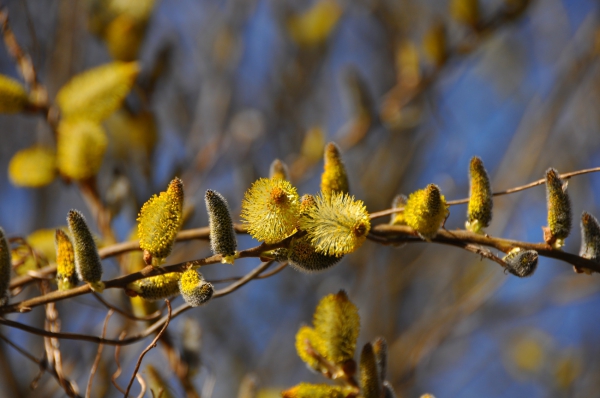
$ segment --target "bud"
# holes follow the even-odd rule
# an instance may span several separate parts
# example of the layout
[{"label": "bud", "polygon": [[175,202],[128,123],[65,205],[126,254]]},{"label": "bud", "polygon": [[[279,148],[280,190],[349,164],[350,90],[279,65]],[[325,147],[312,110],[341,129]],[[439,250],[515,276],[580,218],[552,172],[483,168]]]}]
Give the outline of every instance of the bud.
[{"label": "bud", "polygon": [[186,302],[192,307],[197,307],[207,302],[212,297],[214,290],[212,284],[204,280],[202,274],[192,268],[183,273],[179,282],[179,291]]},{"label": "bud", "polygon": [[160,275],[144,278],[131,283],[127,287],[128,289],[136,293],[140,297],[146,300],[153,301],[171,298],[179,294],[179,281],[182,277],[182,272],[173,272]]},{"label": "bud", "polygon": [[205,196],[205,201],[209,217],[210,239],[211,247],[213,254],[222,254],[222,263],[233,263],[236,257],[237,242],[235,233],[227,202],[222,195],[215,191],[207,190]]},{"label": "bud", "polygon": [[406,224],[415,230],[423,239],[428,240],[434,237],[447,216],[449,212],[444,195],[442,195],[438,186],[434,184],[429,184],[426,188],[415,192],[410,195],[404,208],[404,217]]},{"label": "bud", "polygon": [[61,174],[67,177],[77,180],[87,179],[97,174],[102,164],[103,158],[107,145],[107,139],[104,130],[99,124],[86,120],[66,120],[60,122],[58,127],[57,146],[57,167]]},{"label": "bud", "polygon": [[300,238],[293,238],[290,244],[287,254],[287,258],[289,262],[296,270],[306,272],[318,272],[329,268],[338,263],[342,257],[322,254],[317,252],[311,243],[307,235]]},{"label": "bud", "polygon": [[245,194],[243,199],[241,216],[247,228],[249,234],[255,239],[269,243],[276,243],[286,238],[295,232],[299,216],[299,199],[296,189],[286,180],[261,178],[255,182]]},{"label": "bud", "polygon": [[349,300],[345,292],[342,289],[339,293],[326,296],[319,303],[314,314],[313,322],[317,335],[323,340],[323,353],[325,358],[336,364],[342,364],[353,359],[360,326],[360,320],[357,307]]},{"label": "bud", "polygon": [[445,25],[441,22],[436,22],[426,33],[423,39],[423,45],[424,53],[435,66],[439,68],[447,61],[448,55],[447,33]]},{"label": "bud", "polygon": [[28,95],[24,87],[16,80],[4,75],[0,75],[0,113],[17,113],[25,110],[29,103]]},{"label": "bud", "polygon": [[548,215],[548,227],[543,227],[544,233],[544,239],[548,244],[557,249],[561,248],[564,244],[564,239],[568,238],[571,228],[572,220],[570,200],[567,191],[567,183],[560,178],[558,173],[555,169],[551,168],[546,171],[546,184]]},{"label": "bud", "polygon": [[341,158],[340,150],[335,143],[331,142],[326,145],[324,155],[324,171],[321,178],[321,189],[323,197],[328,198],[334,193],[349,193],[349,185],[346,170],[343,162]]},{"label": "bud", "polygon": [[71,289],[77,285],[78,279],[75,264],[75,256],[73,246],[69,237],[62,229],[56,229],[55,235],[56,257],[57,270],[56,274],[56,278],[59,290],[67,290]]},{"label": "bud", "polygon": [[455,20],[459,23],[466,25],[474,29],[478,27],[480,18],[479,5],[478,0],[451,0],[450,5],[450,14],[454,20]]},{"label": "bud", "polygon": [[288,167],[284,162],[276,158],[270,165],[269,177],[272,179],[280,179],[289,180],[289,175],[290,175]]},{"label": "bud", "polygon": [[360,383],[362,391],[362,396],[365,398],[381,398],[381,382],[376,359],[375,356],[372,345],[368,342],[363,348],[360,359]]},{"label": "bud", "polygon": [[0,227],[0,306],[4,305],[8,302],[9,298],[8,288],[10,284],[11,270],[12,265],[11,260],[11,254],[9,246],[3,229]]},{"label": "bud", "polygon": [[506,264],[508,272],[519,277],[527,277],[533,275],[533,274],[537,267],[538,257],[538,253],[533,250],[524,250],[520,248],[514,248],[502,259]]},{"label": "bud", "polygon": [[35,146],[19,151],[14,155],[10,161],[8,168],[9,178],[14,185],[26,187],[40,187],[48,184],[52,182],[56,174],[56,157],[54,151],[50,148],[38,146]]},{"label": "bud", "polygon": [[61,110],[63,118],[72,118],[85,119],[97,122],[101,121],[118,109],[129,92],[140,70],[137,62],[126,63],[117,61],[88,70],[74,77],[58,91],[56,100]]},{"label": "bud", "polygon": [[349,396],[343,387],[320,384],[315,385],[306,383],[301,383],[296,386],[282,392],[282,398],[344,398]]},{"label": "bud", "polygon": [[[391,225],[406,225],[404,214],[404,210],[391,215],[390,222]],[[404,208],[407,202],[407,197],[404,195],[397,195],[394,199],[392,203],[392,208]]]},{"label": "bud", "polygon": [[324,343],[323,341],[314,329],[308,326],[303,326],[297,331],[295,342],[296,350],[299,357],[306,363],[308,367],[318,372],[324,372],[327,370],[315,356],[315,353],[324,357]]},{"label": "bud", "polygon": [[72,241],[74,252],[75,266],[79,279],[90,284],[90,287],[95,291],[101,292],[104,288],[104,284],[101,282],[102,272],[102,266],[96,244],[83,216],[79,211],[74,210],[70,210],[68,214],[67,220]]},{"label": "bud", "polygon": [[307,234],[316,252],[326,255],[340,257],[356,250],[363,244],[370,229],[369,215],[363,202],[345,193],[332,193],[330,197],[319,196],[315,197],[315,205],[308,208],[306,214],[300,219],[300,226]]},{"label": "bud", "polygon": [[385,381],[387,370],[387,353],[388,349],[386,340],[382,337],[378,337],[372,344],[373,350],[378,367],[379,371],[380,379]]},{"label": "bud", "polygon": [[482,233],[484,228],[488,227],[492,219],[492,206],[493,208],[492,193],[488,175],[480,158],[472,157],[470,164],[470,195],[468,207],[466,227],[469,231],[476,233]]},{"label": "bud", "polygon": [[140,211],[138,218],[138,236],[140,240],[140,247],[149,253],[159,261],[165,258],[171,253],[174,241],[181,225],[183,206],[184,194],[182,181],[176,177],[170,183],[166,192],[161,192],[158,196],[154,195],[145,203]]}]

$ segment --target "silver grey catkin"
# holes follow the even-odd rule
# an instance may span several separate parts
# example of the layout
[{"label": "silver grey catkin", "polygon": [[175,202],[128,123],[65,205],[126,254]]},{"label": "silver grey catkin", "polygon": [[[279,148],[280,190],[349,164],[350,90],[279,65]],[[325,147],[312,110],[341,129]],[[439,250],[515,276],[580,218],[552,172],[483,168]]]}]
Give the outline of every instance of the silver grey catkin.
[{"label": "silver grey catkin", "polygon": [[210,236],[211,247],[213,254],[221,254],[223,258],[222,262],[233,263],[236,255],[237,242],[235,233],[227,202],[223,196],[217,192],[212,190],[207,190],[205,196],[205,202],[209,218]]},{"label": "silver grey catkin", "polygon": [[76,270],[80,280],[90,283],[95,283],[100,282],[102,275],[102,266],[96,245],[93,237],[82,214],[76,210],[70,210],[68,214],[67,220],[73,245]]}]

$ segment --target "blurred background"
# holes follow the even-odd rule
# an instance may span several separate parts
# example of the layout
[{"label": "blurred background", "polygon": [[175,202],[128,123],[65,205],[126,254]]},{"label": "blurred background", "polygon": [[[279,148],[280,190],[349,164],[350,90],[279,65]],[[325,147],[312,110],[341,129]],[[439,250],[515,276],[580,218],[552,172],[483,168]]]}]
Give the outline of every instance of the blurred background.
[{"label": "blurred background", "polygon": [[[290,166],[292,181],[300,193],[318,193],[324,144],[334,140],[342,149],[353,194],[373,212],[389,208],[394,196],[438,183],[448,200],[468,197],[468,164],[472,155],[481,157],[498,191],[542,178],[550,166],[562,173],[600,165],[600,8],[593,0],[300,0],[133,0],[43,1],[2,0],[17,40],[30,56],[51,100],[73,75],[114,60],[139,60],[142,71],[123,108],[103,122],[110,142],[97,178],[100,194],[111,214],[110,225],[118,241],[129,240],[140,206],[153,194],[164,190],[174,175],[184,179],[187,220],[183,229],[208,225],[203,198],[206,188],[223,193],[238,221],[242,195],[255,179],[267,176],[271,161],[278,157]],[[600,387],[599,277],[575,274],[570,265],[541,257],[534,277],[522,279],[504,273],[498,265],[452,247],[421,243],[394,248],[368,242],[334,268],[319,274],[301,274],[289,268],[270,278],[254,281],[237,291],[174,319],[168,329],[172,345],[190,369],[187,379],[174,375],[160,346],[146,356],[140,370],[145,379],[153,378],[147,364],[153,364],[173,396],[236,397],[241,386],[256,385],[256,397],[270,397],[300,382],[327,382],[309,371],[295,353],[294,336],[301,323],[310,323],[316,303],[325,295],[344,288],[362,316],[359,346],[381,335],[387,339],[390,349],[388,378],[399,397],[417,397],[426,392],[439,397],[553,397],[594,396]],[[0,223],[9,237],[24,236],[37,249],[34,232],[64,225],[68,210],[75,207],[94,220],[77,186],[57,179],[43,188],[31,189],[13,186],[4,172],[0,174]],[[545,189],[541,186],[495,200],[490,235],[532,242],[542,242],[541,226],[546,225]],[[2,341],[0,345],[0,385],[6,396],[36,397],[65,396],[56,380],[44,374],[33,391],[28,387],[40,370]],[[5,171],[14,152],[38,143],[53,145],[52,130],[42,115],[0,115],[0,169]],[[58,303],[62,331],[100,335],[106,308],[89,295]],[[568,182],[576,224],[564,249],[577,254],[580,245],[579,216],[585,210],[599,217],[600,176],[589,174],[573,178]],[[64,373],[84,391],[97,348],[94,343],[60,340]],[[116,368],[113,347],[105,347],[91,396],[122,396],[109,381]],[[209,281],[242,275],[257,265],[258,259],[243,259],[232,265],[213,265],[201,271]],[[167,264],[208,256],[211,249],[206,241],[178,244]],[[39,358],[44,354],[43,338],[3,327],[0,332]],[[119,351],[124,374],[117,381],[125,386],[148,339]],[[113,315],[106,335],[115,338],[125,327],[133,334],[147,326]],[[0,73],[21,79],[17,67],[2,42],[0,46]],[[42,328],[45,313],[41,308],[10,318]],[[446,228],[464,228],[466,205],[452,207]],[[124,309],[132,307],[128,296],[113,289],[102,296]],[[106,260],[105,280],[124,273],[117,260]],[[36,287],[28,287],[13,301],[40,294]],[[241,234],[239,248],[254,247],[258,242]],[[120,258],[121,267],[140,260]]]}]

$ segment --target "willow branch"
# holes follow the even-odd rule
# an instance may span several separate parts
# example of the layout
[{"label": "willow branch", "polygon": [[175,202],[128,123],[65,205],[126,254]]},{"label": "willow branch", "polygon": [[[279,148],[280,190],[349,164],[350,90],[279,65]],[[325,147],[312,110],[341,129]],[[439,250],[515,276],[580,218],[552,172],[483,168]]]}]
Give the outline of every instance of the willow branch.
[{"label": "willow branch", "polygon": [[160,310],[158,310],[153,313],[143,317],[138,317],[132,314],[109,303],[101,297],[98,293],[94,292],[93,297],[95,298],[107,308],[111,310],[122,315],[127,318],[137,321],[152,321],[159,318],[163,312]]},{"label": "willow branch", "polygon": [[[98,344],[97,354],[91,369],[86,391],[85,397],[87,398],[91,396],[91,392],[92,388],[93,380],[99,364],[104,345]],[[104,338],[106,334],[108,323],[114,311],[111,308],[107,313],[105,318],[101,337]]]}]

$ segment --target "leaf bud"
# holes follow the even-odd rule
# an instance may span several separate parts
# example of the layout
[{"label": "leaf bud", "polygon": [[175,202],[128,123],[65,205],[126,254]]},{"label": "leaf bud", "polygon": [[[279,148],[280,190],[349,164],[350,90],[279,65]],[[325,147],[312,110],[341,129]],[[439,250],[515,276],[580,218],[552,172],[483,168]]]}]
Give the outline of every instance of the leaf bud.
[{"label": "leaf bud", "polygon": [[533,274],[537,267],[538,259],[538,253],[534,250],[524,250],[520,248],[514,248],[502,259],[506,264],[508,272],[519,277],[527,277],[533,275]]},{"label": "leaf bud", "polygon": [[492,206],[493,208],[492,194],[489,177],[480,158],[474,157],[471,159],[469,172],[470,176],[470,193],[467,216],[466,228],[470,231],[476,233],[483,233],[483,228],[488,227],[492,219]]},{"label": "leaf bud", "polygon": [[195,307],[202,305],[212,298],[214,290],[212,284],[204,280],[202,274],[192,268],[183,273],[179,282],[179,290],[183,298],[190,306]]},{"label": "leaf bud", "polygon": [[73,245],[74,255],[76,271],[80,280],[89,283],[91,288],[95,291],[101,292],[104,288],[102,281],[101,283],[102,271],[102,266],[94,238],[82,214],[76,210],[70,210],[68,214],[67,221]]},{"label": "leaf bud", "polygon": [[237,242],[233,224],[227,202],[221,194],[212,190],[207,190],[205,196],[205,201],[209,219],[210,237],[211,249],[214,254],[221,254],[223,263],[233,263],[236,257]]}]

